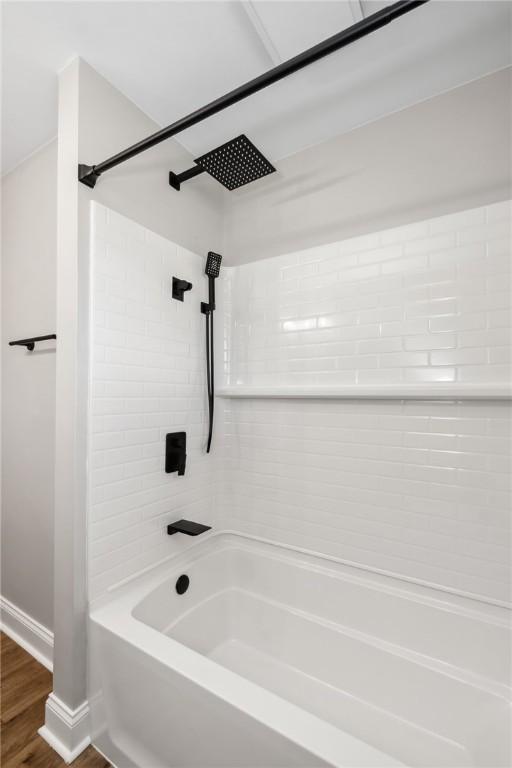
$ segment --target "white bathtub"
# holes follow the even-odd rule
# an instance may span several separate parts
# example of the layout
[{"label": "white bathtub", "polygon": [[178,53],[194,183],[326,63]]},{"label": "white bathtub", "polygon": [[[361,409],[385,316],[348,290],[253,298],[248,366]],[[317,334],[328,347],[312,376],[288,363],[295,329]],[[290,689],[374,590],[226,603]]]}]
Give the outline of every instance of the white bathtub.
[{"label": "white bathtub", "polygon": [[[213,534],[201,540],[186,553],[114,590],[91,614],[92,723],[94,744],[119,768],[232,767],[337,766],[481,766],[487,768],[510,765],[509,722],[509,628],[506,610],[359,570],[328,559],[233,534]],[[187,574],[191,582],[185,594],[177,595],[174,584],[180,574]]]}]

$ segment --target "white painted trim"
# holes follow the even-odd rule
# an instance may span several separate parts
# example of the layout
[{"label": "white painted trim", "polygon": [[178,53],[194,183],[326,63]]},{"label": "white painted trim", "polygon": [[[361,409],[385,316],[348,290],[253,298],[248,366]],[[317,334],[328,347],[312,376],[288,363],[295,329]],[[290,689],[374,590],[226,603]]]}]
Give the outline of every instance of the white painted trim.
[{"label": "white painted trim", "polygon": [[0,605],[1,617],[0,626],[1,630],[49,670],[53,672],[53,652],[54,638],[53,634],[49,629],[38,622],[4,597],[0,595]]},{"label": "white painted trim", "polygon": [[466,384],[454,382],[450,383],[378,385],[345,385],[337,387],[309,386],[290,386],[258,387],[239,385],[223,387],[218,390],[218,396],[225,398],[282,399],[355,399],[394,400],[409,399],[434,400],[512,400],[512,386],[505,384]]},{"label": "white painted trim", "polygon": [[93,741],[91,743],[95,751],[99,753],[109,764],[109,768],[122,768],[122,766],[118,766],[118,764],[114,763],[103,751],[95,745]]},{"label": "white painted trim", "polygon": [[38,730],[39,735],[59,754],[66,763],[71,763],[90,743],[89,703],[85,700],[77,709],[72,710],[52,692],[48,697],[45,707],[45,725]]},{"label": "white painted trim", "polygon": [[266,51],[270,59],[273,66],[277,66],[283,62],[283,58],[280,54],[252,1],[253,0],[247,0],[241,3],[241,6],[245,12],[255,32]]},{"label": "white painted trim", "polygon": [[365,19],[365,16],[361,1],[362,0],[348,0],[348,4],[352,14],[354,24],[359,22]]}]

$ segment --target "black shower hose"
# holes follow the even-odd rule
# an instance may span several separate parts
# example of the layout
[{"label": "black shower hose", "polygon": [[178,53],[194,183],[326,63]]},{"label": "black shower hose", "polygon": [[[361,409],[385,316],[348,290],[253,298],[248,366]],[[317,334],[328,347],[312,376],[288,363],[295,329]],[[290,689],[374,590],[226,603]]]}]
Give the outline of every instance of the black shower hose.
[{"label": "black shower hose", "polygon": [[209,453],[211,445],[213,429],[214,405],[214,350],[213,327],[213,313],[211,310],[206,313],[206,352],[207,374],[208,407],[209,417],[209,425],[206,452]]}]

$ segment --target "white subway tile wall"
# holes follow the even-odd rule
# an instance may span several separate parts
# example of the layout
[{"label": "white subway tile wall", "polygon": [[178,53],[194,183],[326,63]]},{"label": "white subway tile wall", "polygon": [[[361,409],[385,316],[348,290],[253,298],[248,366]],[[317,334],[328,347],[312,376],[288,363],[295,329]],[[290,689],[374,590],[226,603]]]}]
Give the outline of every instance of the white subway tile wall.
[{"label": "white subway tile wall", "polygon": [[508,601],[510,584],[510,496],[509,492],[510,440],[509,406],[502,403],[485,402],[230,400],[225,410],[226,426],[225,443],[226,481],[222,504],[230,510],[230,525],[237,530],[337,557],[361,565],[494,600]]},{"label": "white subway tile wall", "polygon": [[[210,525],[214,520],[214,461],[204,456],[205,427],[204,319],[199,310],[200,301],[207,299],[204,258],[189,252],[95,202],[92,217],[92,248],[91,407],[89,471],[89,554],[90,596],[93,600],[113,584],[188,546],[192,540],[183,536],[167,537],[166,523],[185,516]],[[187,469],[184,477],[164,473],[165,437],[168,432],[187,431]],[[173,275],[192,282],[193,290],[185,295],[184,303],[171,299]]]},{"label": "white subway tile wall", "polygon": [[[165,525],[182,516],[339,557],[359,565],[499,601],[508,600],[510,409],[506,403],[476,402],[234,400],[219,402],[213,454],[204,456],[205,424],[204,320],[198,302],[207,298],[203,256],[194,255],[96,203],[93,214],[89,524],[90,595],[93,600],[115,583],[190,545],[187,537],[166,537]],[[223,269],[217,315],[218,350],[226,385],[258,385],[429,382],[505,382],[509,377],[510,327],[510,202],[495,205],[247,265]],[[188,460],[185,478],[163,472],[165,433],[187,430]],[[172,275],[192,281],[194,288],[183,303],[171,300]]]},{"label": "white subway tile wall", "polygon": [[317,384],[321,385],[429,382],[504,382],[510,379],[511,202],[505,202],[233,268],[225,285],[231,296],[230,328],[231,342],[225,358],[226,383],[258,386],[288,384]]},{"label": "white subway tile wall", "polygon": [[[506,403],[438,402],[232,400],[225,405],[225,451],[227,463],[222,502],[234,528],[450,589],[478,595],[485,600],[509,601],[510,569],[508,550],[510,527],[510,407]],[[509,201],[230,269],[225,280],[225,384],[242,386],[424,382],[509,382],[510,328],[511,205]]]}]

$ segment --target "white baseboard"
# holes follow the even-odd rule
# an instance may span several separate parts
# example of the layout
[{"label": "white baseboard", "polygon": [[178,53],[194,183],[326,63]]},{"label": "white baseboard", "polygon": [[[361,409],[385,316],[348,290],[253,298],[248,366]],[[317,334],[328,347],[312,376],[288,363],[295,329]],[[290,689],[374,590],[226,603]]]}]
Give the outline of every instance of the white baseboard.
[{"label": "white baseboard", "polygon": [[52,692],[47,699],[45,709],[45,725],[38,730],[39,735],[59,754],[66,763],[71,763],[90,743],[89,706],[87,700],[73,711]]},{"label": "white baseboard", "polygon": [[0,626],[1,630],[48,669],[53,672],[53,650],[54,638],[52,632],[5,598],[0,596],[0,603],[1,619]]},{"label": "white baseboard", "polygon": [[[38,733],[62,758],[66,763],[70,763],[90,744],[89,705],[85,702],[73,711],[52,692],[47,699],[45,707],[45,725],[40,728]],[[5,598],[0,596],[0,606],[1,616],[0,629],[48,669],[53,672],[53,652],[54,640],[53,633]]]},{"label": "white baseboard", "polygon": [[95,751],[102,756],[109,765],[109,768],[122,768],[119,766],[115,763],[100,749],[96,746],[96,744],[91,741],[91,743]]}]

